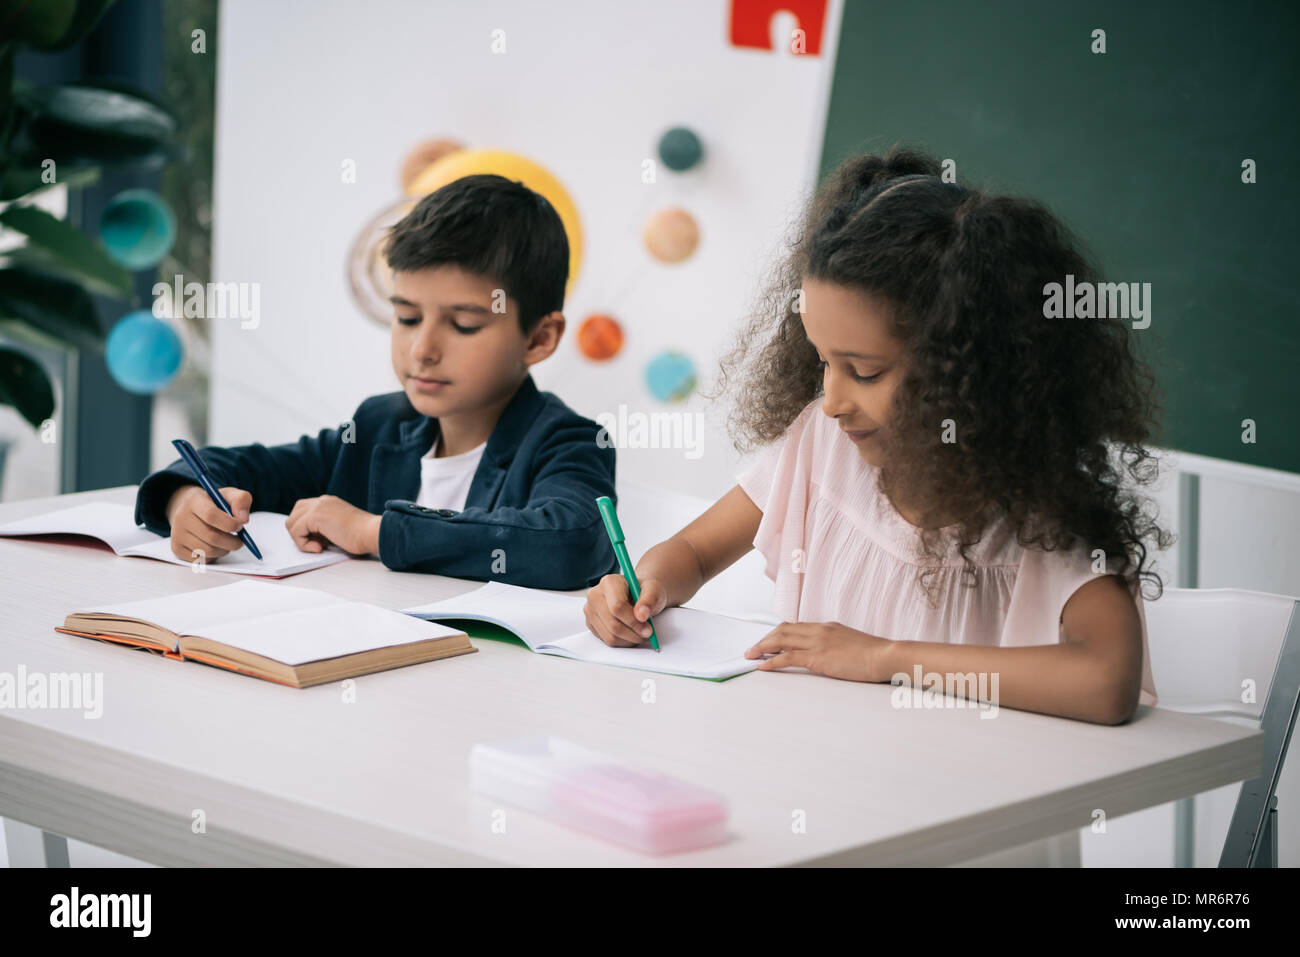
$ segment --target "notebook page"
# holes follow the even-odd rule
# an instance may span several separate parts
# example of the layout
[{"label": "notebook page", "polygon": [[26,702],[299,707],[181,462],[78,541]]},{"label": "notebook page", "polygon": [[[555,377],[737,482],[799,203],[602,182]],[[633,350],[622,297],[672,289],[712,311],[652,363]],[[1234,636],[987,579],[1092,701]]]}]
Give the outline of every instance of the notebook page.
[{"label": "notebook page", "polygon": [[372,605],[348,602],[330,606],[291,610],[263,616],[253,620],[212,626],[199,634],[204,637],[290,665],[295,665],[461,633],[455,629]]},{"label": "notebook page", "polygon": [[519,635],[531,649],[573,635],[577,629],[586,630],[583,608],[586,600],[583,596],[575,596],[495,582],[490,582],[468,593],[428,604],[405,609],[402,613],[419,617],[478,618],[500,625]]},{"label": "notebook page", "polygon": [[770,623],[741,620],[693,609],[674,606],[653,617],[653,622],[661,651],[657,652],[648,644],[633,648],[608,646],[582,625],[582,631],[536,649],[543,652],[552,650],[585,661],[695,677],[727,677],[755,669],[761,659],[746,659],[743,654],[773,629]]},{"label": "notebook page", "polygon": [[88,535],[105,542],[119,554],[132,547],[158,540],[158,536],[146,529],[135,525],[132,505],[101,502],[92,502],[18,520],[0,526],[0,536],[61,533]]},{"label": "notebook page", "polygon": [[[348,560],[348,553],[331,544],[321,553],[300,551],[285,525],[287,515],[271,512],[253,512],[245,526],[265,559],[259,562],[245,545],[233,552],[207,563],[208,570],[228,573],[262,575],[283,575],[325,566]],[[151,541],[127,550],[124,554],[159,559],[175,564],[190,564],[190,561],[176,557],[172,552],[170,540],[149,534]]]},{"label": "notebook page", "polygon": [[771,622],[741,620],[704,611],[679,607],[667,609],[653,619],[661,650],[657,653],[648,644],[639,648],[611,648],[588,630],[583,612],[586,598],[492,582],[464,595],[404,610],[413,615],[433,614],[448,617],[480,617],[508,627],[523,638],[532,650],[593,662],[698,677],[727,677],[755,669],[760,659],[745,659],[744,652],[774,628]]},{"label": "notebook page", "polygon": [[211,637],[210,630],[234,622],[242,626],[251,618],[296,609],[307,609],[327,605],[337,605],[340,600],[325,592],[258,581],[242,581],[231,584],[168,595],[158,598],[119,603],[86,611],[105,613],[146,620],[177,633]]}]

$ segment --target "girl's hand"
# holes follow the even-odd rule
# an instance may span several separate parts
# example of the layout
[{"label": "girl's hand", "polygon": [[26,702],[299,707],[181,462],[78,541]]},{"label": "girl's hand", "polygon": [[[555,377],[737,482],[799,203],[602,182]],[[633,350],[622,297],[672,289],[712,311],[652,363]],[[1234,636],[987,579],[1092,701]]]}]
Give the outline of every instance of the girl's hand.
[{"label": "girl's hand", "polygon": [[886,651],[893,641],[852,629],[839,623],[796,623],[786,622],[778,626],[745,653],[748,659],[771,653],[774,657],[760,662],[758,670],[774,670],[789,667],[803,667],[815,673],[848,680],[871,682],[889,681],[892,675],[885,661]]},{"label": "girl's hand", "polygon": [[286,526],[298,548],[304,552],[321,552],[327,544],[333,543],[348,553],[356,555],[374,554],[378,552],[379,525],[383,517],[365,511],[335,496],[325,495],[318,497],[301,499],[296,502],[286,522]]},{"label": "girl's hand", "polygon": [[588,629],[610,647],[635,647],[648,642],[651,632],[647,619],[663,610],[667,603],[666,589],[658,579],[648,578],[640,581],[641,597],[634,607],[631,603],[627,582],[623,575],[615,573],[604,576],[589,590],[584,612]]}]

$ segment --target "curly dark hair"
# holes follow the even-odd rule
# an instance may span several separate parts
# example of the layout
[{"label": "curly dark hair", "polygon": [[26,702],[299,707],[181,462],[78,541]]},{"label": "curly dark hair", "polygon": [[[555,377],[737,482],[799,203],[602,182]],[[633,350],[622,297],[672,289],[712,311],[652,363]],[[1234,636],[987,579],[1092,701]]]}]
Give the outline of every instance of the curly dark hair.
[{"label": "curly dark hair", "polygon": [[[742,452],[780,438],[801,410],[822,394],[822,371],[801,319],[798,291],[805,277],[852,287],[886,304],[892,334],[901,341],[904,367],[881,448],[880,489],[893,502],[923,503],[926,515],[951,515],[968,585],[975,581],[969,550],[1002,517],[1021,546],[1068,550],[1078,540],[1123,560],[1115,571],[1133,591],[1141,579],[1154,584],[1157,598],[1164,586],[1148,560],[1147,541],[1168,549],[1174,537],[1156,525],[1153,504],[1135,488],[1156,481],[1158,461],[1146,448],[1159,415],[1154,376],[1138,357],[1127,325],[1121,318],[1045,319],[1045,284],[1096,281],[1100,272],[1081,244],[1042,204],[944,181],[938,160],[920,151],[896,146],[885,155],[861,155],[843,162],[819,188],[772,282],[724,358],[715,395],[734,393],[730,422],[735,447]],[[950,546],[938,529],[925,527],[919,536],[923,555],[938,557]],[[944,442],[942,422],[956,424],[956,441]],[[931,566],[920,575],[932,603]]]}]

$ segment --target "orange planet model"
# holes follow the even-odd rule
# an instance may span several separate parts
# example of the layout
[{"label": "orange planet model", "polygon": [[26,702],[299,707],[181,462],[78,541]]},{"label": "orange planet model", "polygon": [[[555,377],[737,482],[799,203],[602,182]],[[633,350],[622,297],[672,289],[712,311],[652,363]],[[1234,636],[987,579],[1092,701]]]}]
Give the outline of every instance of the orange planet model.
[{"label": "orange planet model", "polygon": [[406,156],[401,167],[400,180],[402,189],[407,192],[410,186],[427,167],[448,154],[464,149],[463,143],[448,139],[434,139],[421,142],[411,149]]},{"label": "orange planet model", "polygon": [[579,349],[587,358],[595,360],[608,360],[620,351],[623,341],[623,333],[620,325],[613,317],[603,314],[593,314],[583,321],[578,330],[577,340]]}]

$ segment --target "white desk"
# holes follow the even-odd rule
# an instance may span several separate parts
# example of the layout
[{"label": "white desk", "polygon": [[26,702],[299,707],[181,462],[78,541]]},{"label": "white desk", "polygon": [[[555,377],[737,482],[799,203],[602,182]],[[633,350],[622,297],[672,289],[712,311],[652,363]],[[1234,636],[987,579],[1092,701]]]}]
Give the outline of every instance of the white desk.
[{"label": "white desk", "polygon": [[[98,721],[72,711],[0,710],[0,815],[158,864],[539,865],[866,865],[951,863],[1090,824],[1095,807],[1112,817],[1252,777],[1260,773],[1261,733],[1205,719],[1145,707],[1129,726],[1107,727],[1004,709],[991,721],[972,708],[909,710],[891,707],[889,686],[840,681],[803,673],[756,673],[718,683],[605,667],[540,655],[502,642],[477,641],[478,653],[358,678],[355,703],[344,703],[338,683],[301,690],[52,631],[71,610],[229,583],[235,578],[74,545],[0,538],[0,671],[103,672],[104,712]],[[497,804],[468,788],[468,753],[473,742],[551,732],[718,790],[731,800],[730,842],[715,849],[654,859],[505,808],[505,834],[492,829]],[[348,562],[282,580],[396,608],[462,593],[478,583],[390,571],[375,560]],[[0,522],[90,500],[133,501],[134,487],[0,505]],[[196,808],[206,815],[206,834],[190,830]],[[642,703],[648,679],[655,685],[655,704]],[[805,834],[791,826],[800,811],[807,821]]]}]

